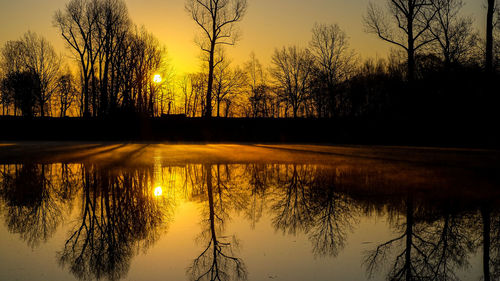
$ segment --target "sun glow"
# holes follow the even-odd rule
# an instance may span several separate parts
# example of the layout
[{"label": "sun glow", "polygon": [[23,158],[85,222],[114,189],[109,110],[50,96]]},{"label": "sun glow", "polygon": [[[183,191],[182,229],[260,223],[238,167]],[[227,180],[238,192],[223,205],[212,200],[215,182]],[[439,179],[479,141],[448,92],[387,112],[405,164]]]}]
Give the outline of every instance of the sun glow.
[{"label": "sun glow", "polygon": [[161,196],[163,192],[162,189],[162,188],[163,187],[159,186],[155,188],[154,191],[154,195],[157,197]]},{"label": "sun glow", "polygon": [[162,78],[160,74],[155,74],[153,78],[153,82],[157,83],[161,83],[162,82]]}]

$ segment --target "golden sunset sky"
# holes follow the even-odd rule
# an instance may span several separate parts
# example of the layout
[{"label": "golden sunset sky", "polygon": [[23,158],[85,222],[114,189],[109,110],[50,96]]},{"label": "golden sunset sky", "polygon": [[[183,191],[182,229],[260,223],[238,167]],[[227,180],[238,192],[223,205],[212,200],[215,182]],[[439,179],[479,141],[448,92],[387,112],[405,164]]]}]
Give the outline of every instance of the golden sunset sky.
[{"label": "golden sunset sky", "polygon": [[[237,45],[228,49],[228,53],[236,65],[248,60],[249,54],[253,51],[262,62],[267,64],[275,48],[295,44],[306,47],[310,39],[312,26],[315,22],[326,23],[337,23],[349,36],[351,45],[363,58],[372,57],[385,57],[392,46],[378,39],[374,35],[365,33],[362,21],[362,17],[366,10],[369,0],[248,0],[249,7],[243,20],[239,25],[243,36]],[[194,38],[199,30],[184,8],[184,0],[125,0],[133,22],[139,26],[143,25],[158,38],[167,48],[171,63],[177,74],[198,71],[200,50],[194,43]],[[0,0],[0,44],[3,45],[6,41],[18,39],[23,33],[29,30],[39,33],[51,41],[57,50],[69,56],[63,40],[59,35],[57,29],[52,26],[52,19],[56,10],[63,9],[68,0]],[[476,27],[480,32],[484,30],[485,15],[484,0],[465,0],[463,14],[472,16],[475,20]],[[374,0],[383,5],[386,0]]]}]

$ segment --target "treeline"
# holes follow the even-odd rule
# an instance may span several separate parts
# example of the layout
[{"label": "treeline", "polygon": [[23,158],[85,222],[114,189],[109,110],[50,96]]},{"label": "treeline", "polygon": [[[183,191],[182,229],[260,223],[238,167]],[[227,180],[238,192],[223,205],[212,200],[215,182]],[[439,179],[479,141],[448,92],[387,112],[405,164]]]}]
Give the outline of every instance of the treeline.
[{"label": "treeline", "polygon": [[72,51],[76,64],[63,67],[62,59],[47,40],[31,32],[26,33],[20,40],[6,42],[1,51],[3,76],[2,81],[2,106],[3,114],[9,114],[27,116],[103,116],[115,114],[122,111],[144,113],[152,116],[158,113],[160,101],[166,99],[166,94],[157,90],[160,85],[150,78],[155,74],[162,75],[168,68],[166,61],[166,50],[155,37],[143,28],[139,28],[132,24],[123,0],[71,0],[64,9],[55,13],[53,23]]},{"label": "treeline", "polygon": [[[308,48],[291,45],[275,49],[269,66],[263,65],[254,53],[242,66],[234,66],[224,49],[224,45],[232,45],[236,41],[203,41],[199,43],[203,54],[204,67],[199,71],[175,77],[166,57],[166,50],[151,33],[132,24],[123,0],[70,0],[64,9],[56,12],[53,23],[65,40],[77,63],[66,66],[46,39],[29,32],[19,40],[7,42],[1,49],[1,102],[3,115],[43,116],[70,116],[99,117],[133,113],[153,117],[169,114],[179,114],[191,117],[207,116],[228,117],[257,117],[358,118],[390,120],[449,119],[491,118],[497,100],[500,60],[500,24],[494,24],[500,17],[499,8],[490,15],[490,10],[496,3],[490,0],[487,4],[487,22],[493,22],[485,37],[474,29],[474,19],[462,14],[463,1],[459,0],[388,1],[384,8],[370,3],[363,19],[367,32],[372,33],[396,47],[386,59],[363,59],[350,47],[348,35],[336,24],[314,24]],[[241,20],[246,8],[246,0],[230,0],[234,4],[218,8],[227,18],[216,20],[225,36],[221,40],[234,37],[233,29],[224,31],[224,19],[231,24]],[[199,6],[201,2],[186,1],[186,7],[200,27],[211,24]]]}]

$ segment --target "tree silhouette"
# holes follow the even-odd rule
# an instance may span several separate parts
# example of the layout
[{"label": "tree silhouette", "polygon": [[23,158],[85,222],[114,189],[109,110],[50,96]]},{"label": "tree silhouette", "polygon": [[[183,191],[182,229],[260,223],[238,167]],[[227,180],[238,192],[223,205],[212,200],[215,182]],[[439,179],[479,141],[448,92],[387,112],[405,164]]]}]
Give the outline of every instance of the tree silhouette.
[{"label": "tree silhouette", "polygon": [[392,247],[396,245],[402,248],[398,253],[388,274],[388,280],[424,280],[433,278],[433,271],[431,266],[428,261],[429,259],[429,251],[434,245],[433,241],[425,240],[422,236],[421,230],[415,222],[415,210],[413,198],[410,195],[404,202],[406,211],[405,216],[406,220],[402,223],[396,223],[396,227],[398,228],[401,235],[377,246],[375,250],[369,252],[365,259],[364,263],[370,276],[376,271],[383,261],[387,259]]},{"label": "tree silhouette", "polygon": [[306,102],[309,97],[311,77],[312,78],[314,60],[309,50],[307,49],[302,49],[296,46],[289,46],[291,47],[280,49],[282,50],[275,49],[272,59],[272,63],[273,65],[270,71],[271,75],[274,79],[281,95],[282,100],[286,102],[285,117],[287,117],[288,108],[291,107],[293,116],[294,118],[298,117],[301,107],[305,112]]},{"label": "tree silhouette", "polygon": [[339,25],[333,24],[329,25],[316,23],[313,28],[312,33],[312,39],[309,44],[310,48],[315,60],[315,66],[317,69],[314,80],[315,88],[313,92],[313,99],[315,103],[318,117],[325,117],[335,112],[337,101],[337,95],[335,87],[339,84],[350,78],[354,71],[356,57],[354,52],[349,47],[347,36],[344,31],[340,29]]},{"label": "tree silhouette", "polygon": [[76,52],[78,60],[80,64],[80,72],[82,77],[83,115],[90,116],[90,82],[93,69],[98,56],[94,45],[95,41],[93,37],[94,33],[92,31],[96,28],[97,22],[97,1],[83,0],[71,0],[66,6],[64,11],[58,10],[54,17],[54,24],[59,30],[62,36],[69,46]]},{"label": "tree silhouette", "polygon": [[[473,213],[453,207],[453,202],[448,200],[440,201],[436,206],[415,198],[413,194],[408,194],[403,200],[401,206],[396,205],[390,208],[390,221],[399,236],[377,246],[374,250],[368,251],[364,261],[369,276],[373,276],[375,272],[382,269],[382,265],[388,260],[389,266],[388,279],[393,280],[459,280],[457,272],[469,266],[469,260],[476,248],[476,240],[474,234],[474,225],[475,217]],[[389,204],[398,204],[395,197],[394,202]]]},{"label": "tree silhouette", "polygon": [[392,0],[387,2],[387,10],[393,20],[392,22],[388,21],[389,16],[382,10],[372,2],[369,3],[367,13],[364,18],[367,32],[376,34],[381,39],[392,44],[404,49],[407,54],[407,79],[410,81],[414,79],[415,71],[415,55],[418,50],[436,39],[429,35],[429,30],[436,13],[432,8],[432,0]]},{"label": "tree silhouette", "polygon": [[214,73],[215,68],[222,60],[216,61],[215,55],[220,45],[234,45],[238,37],[235,27],[236,23],[242,20],[246,10],[247,4],[247,0],[186,0],[185,9],[191,16],[195,22],[202,30],[201,38],[198,40],[198,44],[203,52],[208,56],[208,77],[205,108],[204,113],[204,117],[212,117],[212,96]]},{"label": "tree silhouette", "polygon": [[38,84],[39,91],[36,92],[36,100],[40,116],[45,116],[49,109],[48,107],[52,96],[57,91],[57,81],[60,69],[60,58],[56,53],[53,47],[46,39],[31,32],[27,32],[21,40],[23,48],[22,55],[25,62],[25,69],[38,77]]},{"label": "tree silhouette", "polygon": [[434,0],[432,4],[436,12],[436,14],[430,26],[429,31],[436,40],[435,41],[441,50],[444,61],[445,67],[449,68],[451,64],[457,64],[465,61],[469,59],[477,43],[477,37],[473,29],[473,22],[472,18],[459,16],[459,13],[464,4],[463,4],[462,0]]},{"label": "tree silhouette", "polygon": [[7,95],[11,96],[13,101],[15,110],[19,109],[24,117],[32,117],[35,115],[37,102],[37,98],[40,94],[40,80],[38,76],[34,73],[27,71],[22,72],[14,72],[8,73],[6,77],[2,82],[2,89]]},{"label": "tree silhouette", "polygon": [[86,117],[104,116],[111,114],[140,112],[153,117],[159,114],[158,102],[162,102],[158,96],[157,86],[153,80],[154,74],[161,72],[166,75],[167,69],[165,58],[166,51],[155,37],[143,28],[138,28],[132,25],[124,0],[70,0],[63,11],[57,11],[54,17],[54,24],[59,30],[66,43],[73,51],[80,65],[80,73],[82,77],[82,88],[81,107],[82,115]]},{"label": "tree silhouette", "polygon": [[268,80],[265,69],[257,58],[255,53],[251,53],[249,60],[244,65],[244,69],[246,70],[248,87],[247,99],[249,104],[248,109],[246,109],[245,115],[251,117],[273,117],[278,116],[277,107],[277,100],[267,80]]},{"label": "tree silhouette", "polygon": [[11,99],[7,98],[6,101],[13,100],[15,107],[19,108],[24,116],[33,116],[37,114],[42,117],[49,113],[49,108],[52,95],[57,91],[57,80],[59,75],[60,65],[60,58],[56,53],[52,45],[45,38],[40,36],[35,33],[28,31],[19,40],[7,42],[2,49],[2,61],[1,65],[5,73],[3,91],[10,95]]},{"label": "tree silhouette", "polygon": [[480,208],[480,224],[477,228],[480,234],[480,239],[482,247],[483,280],[487,281],[500,279],[500,217],[495,204],[490,200],[485,201]]},{"label": "tree silhouette", "polygon": [[82,172],[82,181],[83,185],[81,214],[63,248],[58,254],[60,264],[64,267],[68,266],[70,270],[78,279],[89,280],[105,278],[109,280],[119,280],[127,275],[131,259],[137,254],[135,249],[146,250],[157,240],[162,230],[166,228],[170,214],[170,206],[167,198],[155,198],[150,185],[151,175],[150,170],[137,170],[130,172],[124,171],[118,174],[112,171],[91,166],[86,166]]},{"label": "tree silhouette", "polygon": [[487,0],[486,26],[486,37],[485,60],[485,66],[487,74],[493,72],[493,47],[494,43],[493,32],[494,24],[493,26],[495,7],[496,9],[496,0]]},{"label": "tree silhouette", "polygon": [[221,62],[215,67],[214,74],[214,94],[216,105],[216,116],[219,117],[221,116],[221,103],[225,101],[225,112],[224,116],[227,118],[231,109],[231,104],[234,97],[241,93],[242,89],[246,82],[246,76],[244,72],[239,68],[231,69],[230,65],[230,61],[226,58],[223,52],[219,54]]},{"label": "tree silhouette", "polygon": [[335,177],[330,174],[330,170],[325,170],[308,165],[290,165],[278,173],[277,188],[277,193],[274,198],[271,208],[275,215],[273,219],[273,226],[284,233],[288,233],[294,235],[299,231],[306,233],[313,246],[313,253],[318,256],[329,256],[336,257],[344,247],[349,232],[356,221],[357,207],[349,197],[338,189]]},{"label": "tree silhouette", "polygon": [[[223,183],[220,176],[220,168],[217,164],[217,173],[214,180],[212,176],[212,166],[206,163],[203,167],[203,177],[205,181],[199,188],[208,202],[208,217],[205,221],[204,226],[200,239],[207,245],[200,255],[194,259],[192,266],[187,270],[192,280],[247,280],[247,273],[243,261],[235,256],[235,252],[238,247],[238,242],[234,236],[228,237],[223,234],[224,228],[224,222],[228,217],[228,212],[231,207],[224,204],[227,198],[224,198],[225,193]],[[215,179],[215,187],[213,184]]]},{"label": "tree silhouette", "polygon": [[[2,179],[2,183],[0,187],[0,196],[6,201],[6,223],[10,231],[14,233],[18,233],[21,237],[30,247],[34,248],[45,242],[51,238],[63,221],[61,214],[69,212],[68,204],[73,198],[74,191],[78,189],[77,183],[72,180],[73,176],[73,171],[66,165],[61,165],[60,172],[55,165],[37,164],[24,164],[20,165],[7,166],[1,173]],[[61,172],[60,178],[55,176]]]},{"label": "tree silhouette", "polygon": [[67,72],[67,73],[60,76],[58,80],[58,89],[55,94],[59,104],[59,111],[60,117],[66,117],[68,111],[77,100],[77,91],[75,83],[74,78],[71,73]]}]

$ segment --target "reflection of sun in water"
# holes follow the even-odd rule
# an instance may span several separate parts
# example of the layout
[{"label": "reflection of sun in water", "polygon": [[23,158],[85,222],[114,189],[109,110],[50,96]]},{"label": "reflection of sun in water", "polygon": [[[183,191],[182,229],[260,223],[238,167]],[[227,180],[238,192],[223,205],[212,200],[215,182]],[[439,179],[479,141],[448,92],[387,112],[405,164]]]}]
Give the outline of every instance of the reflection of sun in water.
[{"label": "reflection of sun in water", "polygon": [[155,188],[154,191],[154,195],[157,196],[157,197],[162,195],[162,188],[163,187],[159,186]]}]

